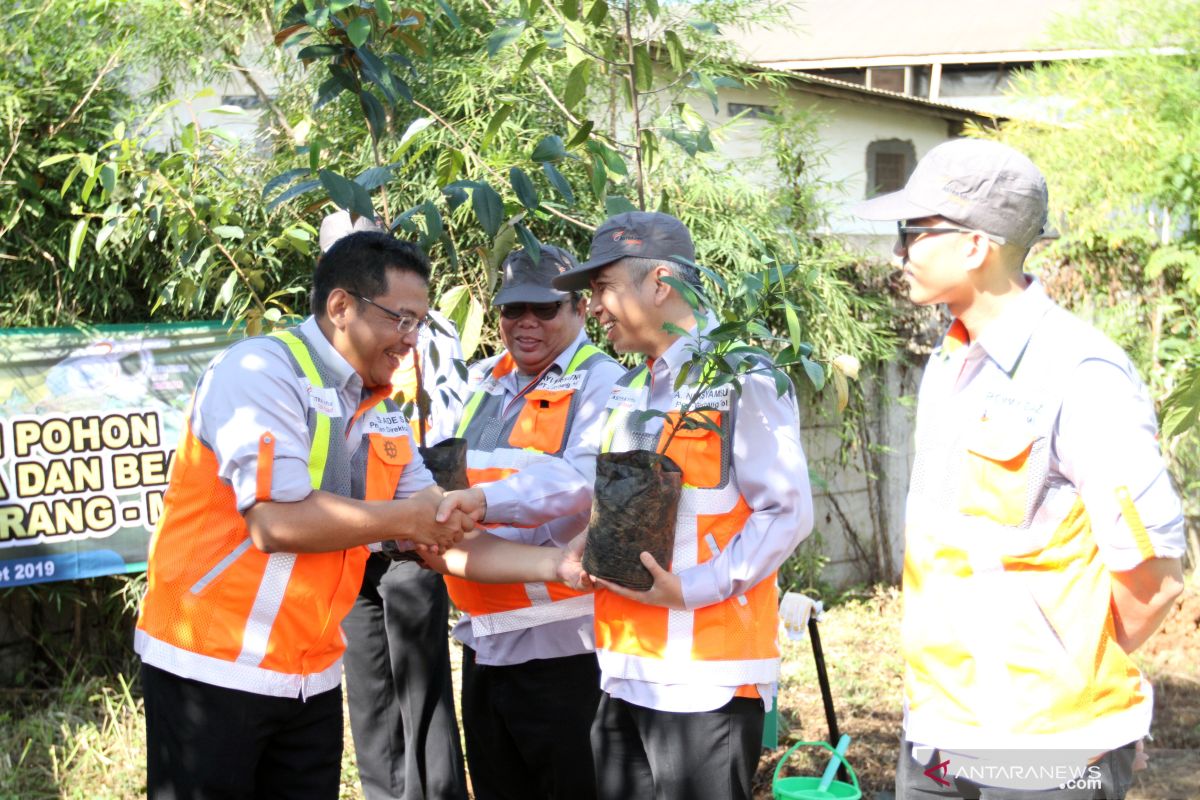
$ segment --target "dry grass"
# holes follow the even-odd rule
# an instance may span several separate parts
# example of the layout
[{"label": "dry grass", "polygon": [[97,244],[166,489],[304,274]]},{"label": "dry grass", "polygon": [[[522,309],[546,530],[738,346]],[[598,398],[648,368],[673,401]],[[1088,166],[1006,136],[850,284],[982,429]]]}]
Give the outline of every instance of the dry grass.
[{"label": "dry grass", "polygon": [[[46,798],[131,798],[144,796],[144,731],[141,701],[126,678],[83,678],[57,691],[0,690],[0,799],[39,800]],[[825,613],[820,629],[840,727],[853,738],[848,757],[858,774],[867,799],[892,787],[900,724],[902,666],[898,651],[899,597],[895,588],[882,588],[850,598]],[[1192,584],[1161,631],[1138,656],[1139,664],[1156,685],[1156,714],[1151,769],[1139,774],[1129,800],[1168,800],[1200,798],[1200,630],[1200,588]],[[828,735],[810,645],[807,640],[785,644],[780,696],[782,744],[823,739]],[[347,723],[341,794],[343,800],[362,797]],[[756,797],[770,798],[771,773],[784,749],[764,754],[756,784]],[[820,774],[826,758],[817,755],[791,758],[784,774]],[[451,646],[456,678],[459,648]]]}]

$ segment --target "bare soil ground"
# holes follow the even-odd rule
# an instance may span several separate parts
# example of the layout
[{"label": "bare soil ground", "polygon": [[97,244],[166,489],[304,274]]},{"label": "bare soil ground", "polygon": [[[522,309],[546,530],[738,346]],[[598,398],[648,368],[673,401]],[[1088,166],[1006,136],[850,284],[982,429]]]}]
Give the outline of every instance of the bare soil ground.
[{"label": "bare soil ground", "polygon": [[[880,588],[827,610],[819,626],[840,729],[853,738],[848,758],[858,774],[864,798],[891,797],[901,718],[902,670],[898,648],[900,604],[896,588]],[[1200,797],[1200,586],[1190,585],[1160,630],[1135,657],[1155,688],[1155,713],[1148,770],[1138,772],[1127,800],[1195,800]],[[780,745],[827,738],[828,734],[809,641],[786,644],[780,693]],[[771,774],[785,750],[784,746],[763,756],[756,779],[756,798],[771,798]],[[790,758],[783,774],[820,775],[827,758],[796,755]]]}]

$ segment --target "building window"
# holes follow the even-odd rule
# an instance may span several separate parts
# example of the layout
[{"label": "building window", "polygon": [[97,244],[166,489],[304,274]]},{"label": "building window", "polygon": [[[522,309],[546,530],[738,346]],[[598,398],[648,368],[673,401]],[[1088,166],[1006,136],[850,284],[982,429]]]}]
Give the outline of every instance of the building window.
[{"label": "building window", "polygon": [[885,68],[871,68],[867,69],[869,88],[905,94],[907,89],[907,67],[887,67]]},{"label": "building window", "polygon": [[914,144],[909,140],[890,139],[874,141],[868,145],[866,162],[867,180],[867,197],[899,190],[903,188],[916,163]]}]

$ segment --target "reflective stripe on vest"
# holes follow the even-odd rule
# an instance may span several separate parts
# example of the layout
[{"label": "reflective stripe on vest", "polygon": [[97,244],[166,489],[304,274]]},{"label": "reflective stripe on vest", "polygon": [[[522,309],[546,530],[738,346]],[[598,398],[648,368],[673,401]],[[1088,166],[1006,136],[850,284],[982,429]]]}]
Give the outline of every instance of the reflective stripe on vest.
[{"label": "reflective stripe on vest", "polygon": [[[238,513],[233,489],[219,479],[217,459],[210,446],[196,437],[189,425],[178,451],[158,527],[153,538],[147,572],[148,588],[135,635],[135,647],[145,662],[187,678],[255,693],[288,697],[318,693],[338,686],[341,679],[340,655],[345,648],[339,625],[356,598],[367,554],[363,547],[329,553],[263,553],[253,546],[243,517]],[[358,410],[367,415],[370,443],[364,441],[352,464],[343,444],[347,420],[321,411],[329,383],[328,374],[300,334],[286,331],[271,336],[286,348],[302,390],[319,393],[306,411],[310,439],[309,472],[312,488],[349,496],[357,485],[367,499],[391,499],[410,452],[407,435],[397,438],[378,433],[402,418],[393,403],[371,400]]]},{"label": "reflective stripe on vest", "polygon": [[[696,610],[675,610],[646,605],[603,590],[596,592],[595,606],[597,655],[603,672],[608,676],[658,683],[686,683],[733,686],[774,682],[777,678],[779,654],[776,637],[778,623],[776,579],[772,573],[742,595]],[[736,396],[731,387],[724,387],[718,409],[700,412],[721,428],[722,434],[703,428],[677,431],[665,453],[683,470],[683,489],[678,510],[671,570],[676,573],[716,557],[742,529],[752,512],[739,490],[732,466],[732,440],[736,419]],[[656,437],[648,438],[644,423],[633,422],[637,403],[625,402],[611,411],[605,427],[602,451],[624,450],[656,438],[659,452],[670,436],[670,426],[665,424]],[[622,389],[643,389],[650,371],[645,367],[626,374],[613,391],[618,398]],[[678,418],[680,396],[696,388],[686,383],[676,392],[672,422]]]},{"label": "reflective stripe on vest", "polygon": [[[472,485],[500,480],[538,462],[560,457],[569,439],[580,394],[586,384],[588,366],[610,358],[592,344],[585,342],[574,353],[561,377],[579,376],[578,385],[555,396],[539,393],[545,374],[526,387],[518,398],[524,402],[520,413],[504,421],[504,397],[486,392],[486,386],[477,390],[468,402],[456,434],[468,440],[468,476]],[[477,637],[508,632],[590,615],[593,603],[591,594],[578,592],[560,584],[534,583],[486,584],[446,576],[447,591],[458,608],[470,615],[473,635]],[[506,352],[493,368],[490,378],[500,377],[513,369],[511,358]],[[529,427],[521,431],[521,425],[527,422]],[[535,403],[546,408],[530,408]]]},{"label": "reflective stripe on vest", "polygon": [[[1049,479],[1055,427],[1069,375],[1089,355],[1075,320],[1053,306],[1036,328],[1015,371],[976,391],[932,391],[923,403],[907,511],[902,642],[906,666],[906,737],[948,749],[1075,749],[1102,752],[1140,738],[1148,729],[1152,704],[1149,686],[1117,643],[1111,608],[1111,579],[1097,548],[1087,513],[1074,486]],[[946,361],[931,368],[956,374],[958,362]]]}]

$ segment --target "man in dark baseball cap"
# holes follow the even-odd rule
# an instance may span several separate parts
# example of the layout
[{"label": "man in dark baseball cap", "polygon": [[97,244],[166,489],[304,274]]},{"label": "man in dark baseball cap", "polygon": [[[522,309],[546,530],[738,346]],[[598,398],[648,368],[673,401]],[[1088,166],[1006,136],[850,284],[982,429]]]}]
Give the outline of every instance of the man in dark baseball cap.
[{"label": "man in dark baseball cap", "polygon": [[689,231],[681,221],[671,215],[659,212],[634,211],[616,215],[608,219],[598,227],[593,236],[588,260],[574,269],[556,278],[553,283],[556,289],[577,291],[587,289],[596,270],[627,257],[673,262],[685,266],[694,260],[695,252]]},{"label": "man in dark baseball cap", "polygon": [[[778,672],[775,572],[812,528],[812,505],[794,391],[779,392],[772,378],[760,371],[739,376],[737,388],[727,385],[708,392],[692,364],[695,347],[711,347],[700,335],[717,324],[711,315],[693,309],[667,277],[700,287],[692,238],[681,221],[662,212],[634,212],[613,216],[596,229],[587,262],[553,280],[556,289],[591,287],[590,308],[617,352],[639,354],[646,359],[622,377],[606,407],[603,451],[661,450],[681,468],[683,486],[670,561],[659,565],[649,553],[639,555],[654,581],[649,590],[639,592],[599,578],[595,603],[596,645],[604,691],[591,731],[600,800],[656,796],[694,800],[727,800],[751,797],[751,785],[760,754],[763,720]],[[705,413],[721,428],[669,431],[662,418],[681,415],[689,398],[702,391],[712,396]],[[639,411],[661,412],[648,418]]]},{"label": "man in dark baseball cap", "polygon": [[[1180,558],[1185,548],[1182,511],[1158,450],[1154,407],[1126,354],[1096,331],[1055,304],[1023,266],[1031,245],[1045,230],[1048,194],[1045,179],[1028,157],[998,142],[964,139],[941,144],[923,157],[903,190],[861,203],[855,212],[868,219],[897,220],[896,254],[915,304],[944,304],[955,319],[926,366],[918,396],[914,466],[906,507],[902,649],[906,665],[903,743],[896,772],[896,798],[909,800],[945,795],[929,777],[939,764],[970,765],[953,788],[969,798],[1125,797],[1137,746],[1151,725],[1152,697],[1129,655],[1155,631],[1183,587]],[[1063,788],[1063,777],[1078,775],[1093,783],[1082,794]]]}]

